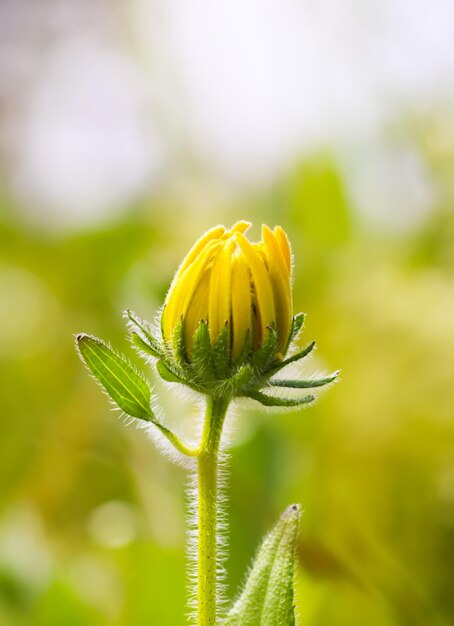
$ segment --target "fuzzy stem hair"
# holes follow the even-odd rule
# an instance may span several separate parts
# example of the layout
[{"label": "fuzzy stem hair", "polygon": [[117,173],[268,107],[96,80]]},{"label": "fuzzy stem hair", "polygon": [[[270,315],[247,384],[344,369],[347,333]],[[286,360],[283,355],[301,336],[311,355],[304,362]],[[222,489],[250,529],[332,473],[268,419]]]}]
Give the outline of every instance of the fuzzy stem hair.
[{"label": "fuzzy stem hair", "polygon": [[207,407],[202,438],[201,449],[197,459],[197,492],[198,497],[197,518],[197,559],[198,563],[197,584],[197,626],[215,626],[217,622],[218,578],[218,548],[219,504],[218,500],[219,492],[219,449],[223,425],[229,402],[226,398],[209,398],[207,400]]}]

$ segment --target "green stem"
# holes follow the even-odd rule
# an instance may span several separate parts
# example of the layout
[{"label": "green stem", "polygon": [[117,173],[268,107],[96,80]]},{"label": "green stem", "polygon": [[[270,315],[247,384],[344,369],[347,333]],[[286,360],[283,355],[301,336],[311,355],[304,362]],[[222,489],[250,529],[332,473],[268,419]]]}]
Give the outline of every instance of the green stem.
[{"label": "green stem", "polygon": [[172,431],[156,421],[152,422],[174,447],[177,451],[184,455],[193,457],[198,455],[200,451],[200,447],[194,448],[187,445],[174,433]]},{"label": "green stem", "polygon": [[209,398],[207,402],[207,408],[200,452],[198,459],[198,567],[197,620],[198,626],[215,626],[217,614],[217,567],[218,481],[219,447],[223,424],[229,402],[228,399]]}]

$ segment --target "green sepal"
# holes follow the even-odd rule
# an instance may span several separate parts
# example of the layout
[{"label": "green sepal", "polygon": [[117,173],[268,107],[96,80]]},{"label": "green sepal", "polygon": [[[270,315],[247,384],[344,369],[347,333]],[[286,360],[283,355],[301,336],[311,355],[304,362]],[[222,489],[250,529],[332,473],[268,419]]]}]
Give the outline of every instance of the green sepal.
[{"label": "green sepal", "polygon": [[308,389],[320,387],[331,383],[335,381],[341,371],[337,371],[332,374],[326,377],[318,379],[308,380],[270,380],[268,385],[275,387],[279,387],[304,389]]},{"label": "green sepal", "polygon": [[295,407],[311,403],[315,400],[315,396],[309,395],[297,398],[286,398],[271,396],[265,394],[259,391],[254,390],[246,393],[245,396],[257,401],[261,403],[262,405],[270,407]]},{"label": "green sepal", "polygon": [[286,366],[292,363],[300,360],[305,357],[312,352],[316,345],[315,341],[313,341],[300,351],[288,358],[280,362],[274,364],[269,368],[268,372],[273,374],[279,371]]},{"label": "green sepal", "polygon": [[133,331],[131,334],[131,341],[134,346],[141,352],[151,356],[155,358],[161,358],[162,355],[154,350],[151,345],[142,338],[137,332]]},{"label": "green sepal", "polygon": [[176,374],[165,364],[163,360],[158,360],[156,363],[156,369],[158,373],[164,381],[173,383],[177,383],[186,384],[186,382]]},{"label": "green sepal", "polygon": [[212,351],[213,359],[213,363],[217,378],[220,380],[230,378],[232,371],[230,359],[230,331],[229,324],[226,323],[216,339]]},{"label": "green sepal", "polygon": [[235,393],[236,392],[241,392],[248,384],[254,376],[254,371],[250,365],[246,364],[238,369],[235,375],[228,381]]},{"label": "green sepal", "polygon": [[175,326],[173,333],[172,344],[172,350],[173,356],[175,361],[178,366],[185,370],[188,364],[184,338],[184,324],[183,319],[181,316],[180,318]]},{"label": "green sepal", "polygon": [[304,324],[306,316],[304,313],[297,313],[293,318],[292,328],[291,330],[290,341],[291,341],[295,340],[298,336]]},{"label": "green sepal", "polygon": [[197,378],[201,383],[212,383],[215,379],[214,371],[213,356],[209,332],[208,325],[205,320],[201,320],[198,325],[193,337],[193,346],[191,352],[191,363]]},{"label": "green sepal", "polygon": [[176,372],[174,367],[172,367],[172,364],[163,360],[156,361],[156,368],[158,373],[164,381],[172,383],[176,383],[185,385],[198,392],[203,392],[203,390],[200,386],[193,382],[185,379]]},{"label": "green sepal", "polygon": [[244,363],[249,360],[249,356],[251,352],[252,346],[252,334],[250,329],[248,329],[246,335],[241,351],[239,355],[233,362],[234,366]]},{"label": "green sepal", "polygon": [[277,351],[278,343],[278,335],[275,327],[271,325],[268,329],[268,335],[264,343],[254,354],[252,358],[252,364],[253,366],[259,374],[263,373],[274,359]]},{"label": "green sepal", "polygon": [[76,338],[76,345],[81,359],[97,381],[117,406],[130,416],[149,421],[153,421],[154,417],[151,408],[151,390],[147,381],[127,360],[124,356],[108,347],[102,340],[85,334],[79,334]]},{"label": "green sepal", "polygon": [[[152,333],[150,325],[145,321],[138,317],[134,312],[129,309],[127,309],[124,314],[127,318],[132,332],[132,341],[138,348],[158,358],[164,356],[164,351],[160,342],[156,339]],[[146,349],[143,345],[137,345],[134,339],[134,334],[140,338],[147,347]]]},{"label": "green sepal", "polygon": [[295,622],[294,595],[294,581],[295,557],[299,523],[300,509],[299,505],[292,505],[284,513],[263,542],[256,556],[242,592],[223,622],[223,626],[294,626]]}]

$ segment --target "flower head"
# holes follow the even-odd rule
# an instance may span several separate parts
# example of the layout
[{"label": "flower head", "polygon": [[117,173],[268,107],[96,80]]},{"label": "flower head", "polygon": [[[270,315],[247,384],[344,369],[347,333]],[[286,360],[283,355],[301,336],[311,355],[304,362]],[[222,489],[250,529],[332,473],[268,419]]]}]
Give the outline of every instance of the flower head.
[{"label": "flower head", "polygon": [[[130,324],[132,341],[141,354],[155,358],[157,372],[168,382],[184,384],[197,391],[217,398],[234,397],[249,397],[267,406],[299,406],[313,401],[314,396],[288,397],[262,393],[263,388],[309,389],[323,386],[335,380],[337,373],[317,379],[305,380],[275,379],[276,375],[288,365],[301,360],[312,352],[315,341],[299,350],[296,343],[304,322],[304,314],[293,315],[291,288],[292,254],[288,239],[281,226],[276,226],[273,231],[266,225],[262,226],[262,240],[256,243],[251,242],[244,236],[250,226],[249,222],[241,221],[228,230],[223,226],[217,226],[206,232],[193,246],[178,269],[168,292],[161,315],[161,337],[156,337],[151,326],[128,309],[126,314]],[[286,357],[291,345],[294,353]]]},{"label": "flower head", "polygon": [[217,226],[208,231],[196,242],[183,261],[175,276],[166,298],[162,316],[163,338],[169,346],[173,345],[176,330],[180,328],[187,357],[190,362],[194,355],[194,344],[199,325],[203,323],[207,325],[211,345],[213,349],[224,331],[228,336],[228,356],[231,362],[247,361],[251,353],[260,349],[268,342],[271,331],[275,333],[276,341],[274,358],[281,359],[288,345],[292,321],[291,270],[291,250],[287,236],[279,225],[273,231],[267,225],[262,225],[262,241],[253,244],[244,236],[251,223],[240,221],[229,230],[222,226]]}]

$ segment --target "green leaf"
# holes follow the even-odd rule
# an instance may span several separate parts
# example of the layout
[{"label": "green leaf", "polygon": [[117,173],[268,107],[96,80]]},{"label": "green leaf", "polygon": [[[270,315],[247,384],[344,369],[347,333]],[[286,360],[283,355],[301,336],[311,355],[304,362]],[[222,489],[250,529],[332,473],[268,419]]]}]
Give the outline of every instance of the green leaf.
[{"label": "green leaf", "polygon": [[151,398],[151,390],[145,378],[121,355],[111,349],[100,339],[84,334],[79,334],[76,338],[76,345],[82,360],[97,381],[119,408],[130,416],[149,421],[153,420],[153,414],[150,406]]},{"label": "green leaf", "polygon": [[310,380],[289,380],[283,379],[273,380],[269,381],[269,385],[274,387],[297,388],[305,388],[309,389],[323,386],[334,382],[339,375],[340,371],[337,371],[332,374],[323,378]]},{"label": "green leaf", "polygon": [[294,581],[295,555],[300,513],[300,505],[292,505],[286,510],[272,530],[265,539],[257,554],[245,584],[243,591],[228,614],[223,626],[295,626],[294,597],[293,585]]}]

